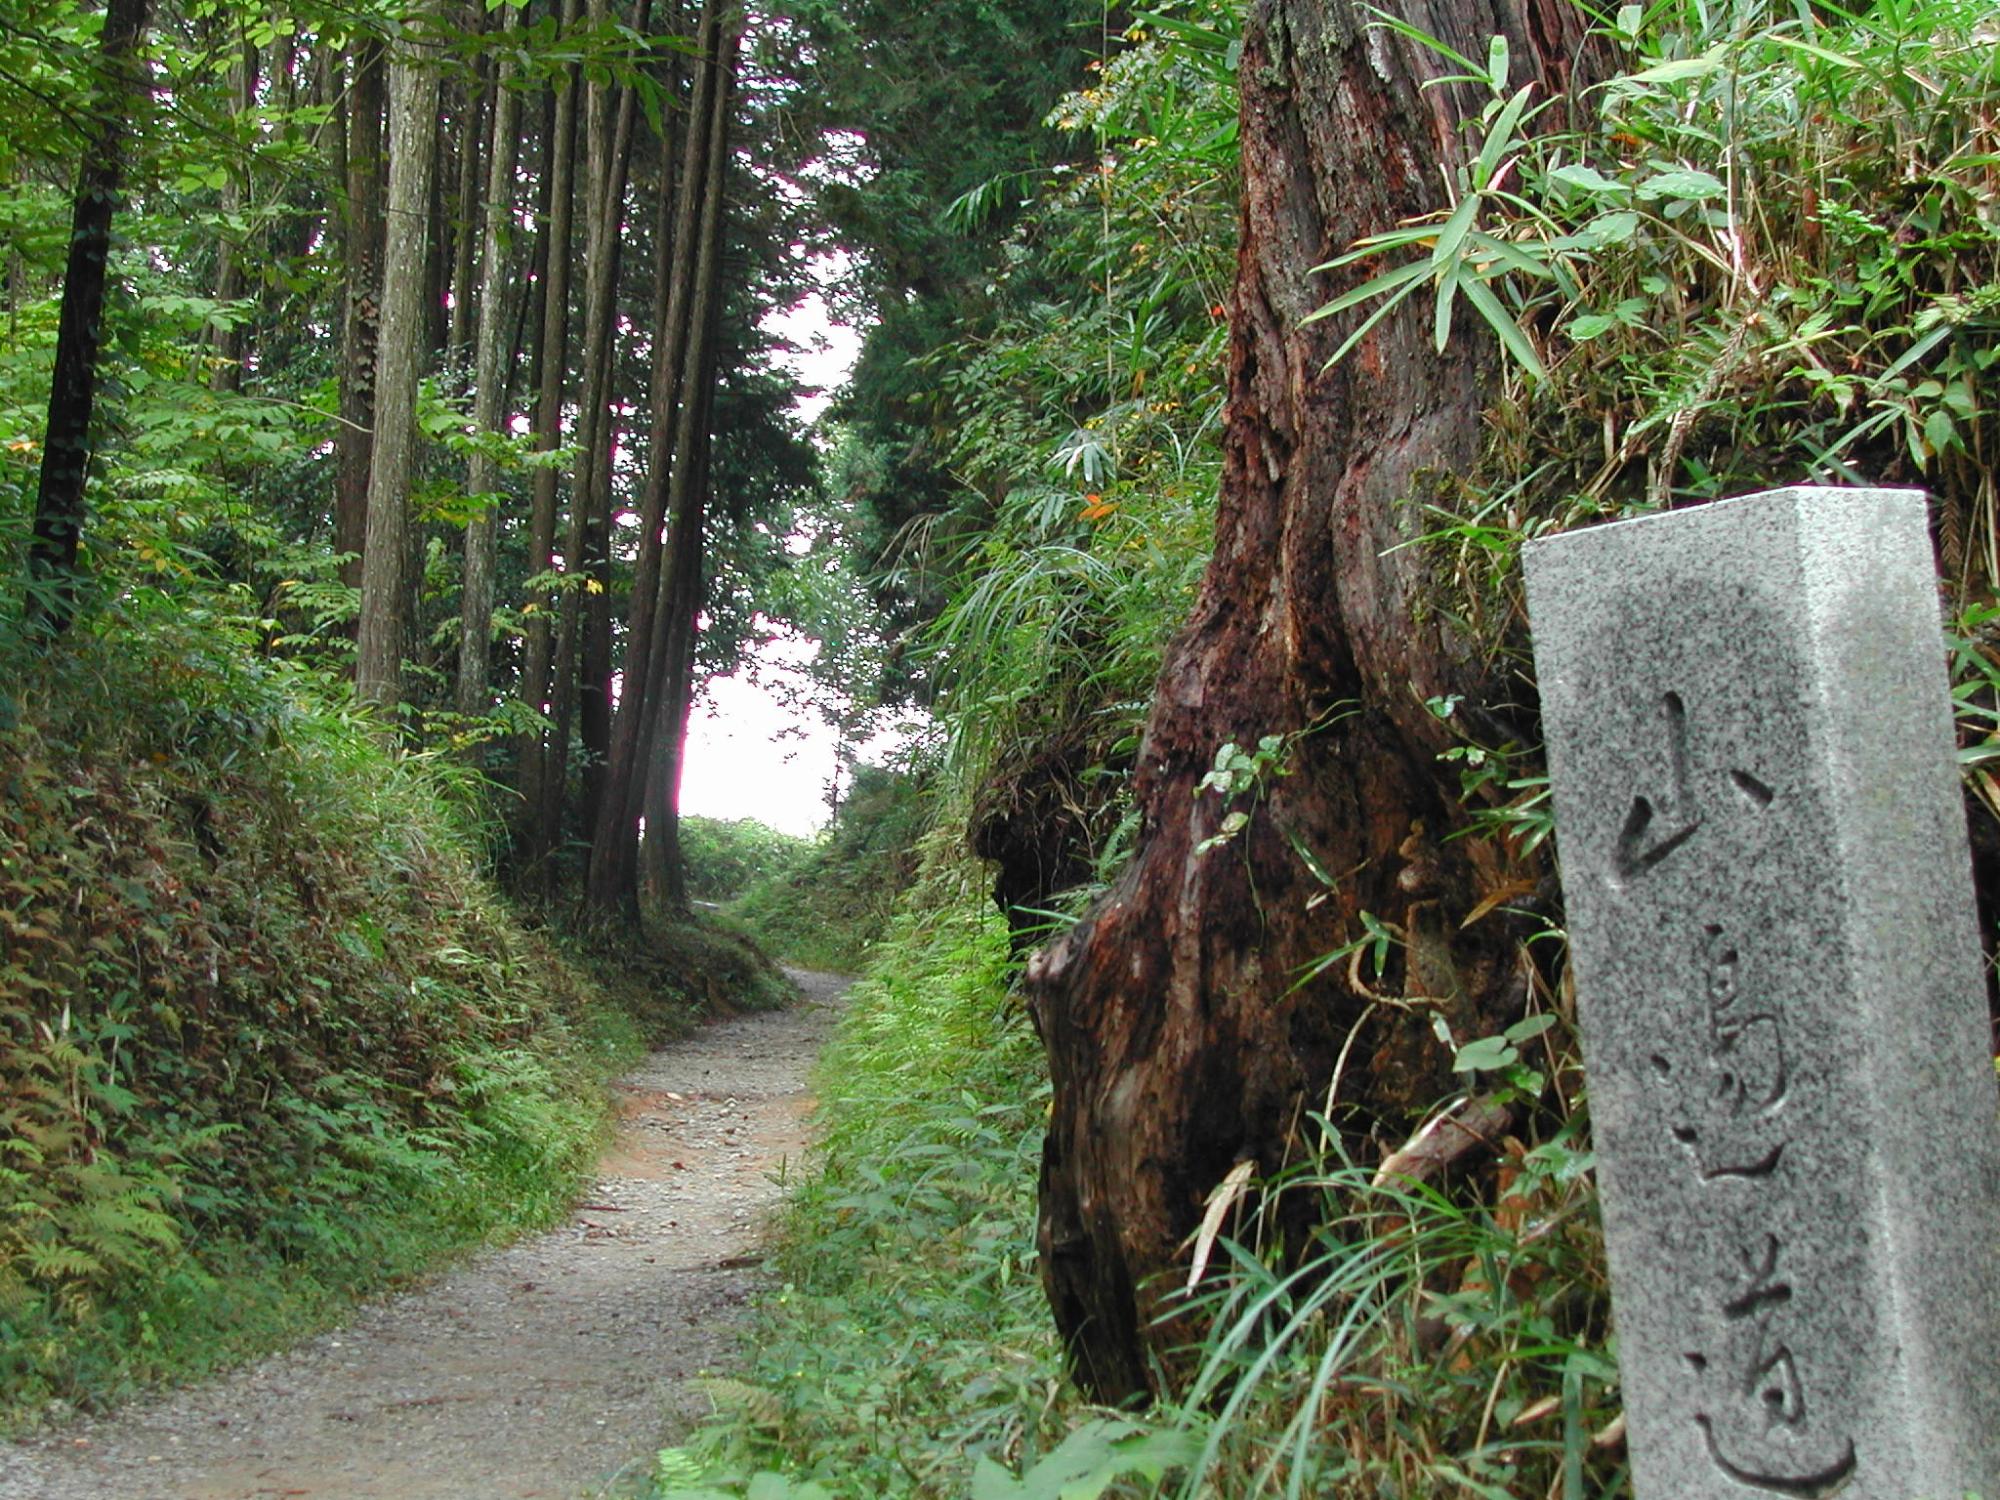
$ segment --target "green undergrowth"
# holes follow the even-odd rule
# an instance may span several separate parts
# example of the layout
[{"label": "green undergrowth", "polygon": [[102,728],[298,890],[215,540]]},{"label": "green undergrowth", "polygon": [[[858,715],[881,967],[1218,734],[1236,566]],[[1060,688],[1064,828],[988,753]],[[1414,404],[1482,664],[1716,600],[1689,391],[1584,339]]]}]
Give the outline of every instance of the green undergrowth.
[{"label": "green undergrowth", "polygon": [[1014,1462],[1059,1435],[1064,1401],[1059,1355],[1034,1267],[1034,1182],[1048,1095],[1033,1029],[1009,993],[1006,930],[986,900],[978,870],[932,864],[884,936],[818,1071],[820,1154],[788,1204],[775,1264],[779,1285],[758,1308],[744,1378],[709,1382],[718,1415],[685,1445],[660,1455],[659,1494],[678,1500],[724,1496],[958,1497],[981,1455]]},{"label": "green undergrowth", "polygon": [[[933,857],[883,941],[821,1068],[820,1157],[791,1197],[776,1263],[779,1284],[757,1311],[744,1377],[708,1381],[717,1415],[687,1443],[660,1455],[657,1500],[1079,1500],[1139,1495],[1229,1500],[1248,1495],[1615,1494],[1625,1482],[1598,1234],[1573,1067],[1541,1082],[1559,1094],[1573,1122],[1532,1142],[1507,1140],[1498,1179],[1483,1197],[1391,1180],[1327,1153],[1270,1183],[1229,1183],[1200,1239],[1200,1343],[1186,1352],[1182,1397],[1143,1414],[1090,1408],[1066,1381],[1034,1264],[1034,1185],[1048,1091],[1038,1044],[1010,989],[1006,936],[972,871],[943,859]],[[1518,1051],[1467,1049],[1499,1088],[1531,1086]],[[1302,1197],[1317,1201],[1308,1242],[1285,1242]]]},{"label": "green undergrowth", "polygon": [[607,998],[613,1011],[636,1026],[641,1040],[650,1048],[688,1034],[703,1018],[779,1009],[796,1001],[796,989],[750,931],[727,914],[698,909],[670,922],[647,921],[638,930],[624,922],[553,923],[551,935],[566,958]]},{"label": "green undergrowth", "polygon": [[522,928],[479,874],[484,839],[475,792],[446,761],[393,754],[313,676],[259,656],[248,630],[191,610],[146,617],[141,596],[59,648],[32,652],[6,646],[0,705],[0,1430],[16,1431],[269,1348],[329,1317],[345,1300],[398,1283],[455,1250],[557,1218],[605,1133],[602,1075],[639,1048],[641,1031],[545,937]]},{"label": "green undergrowth", "polygon": [[783,875],[811,853],[815,841],[777,830],[753,818],[723,819],[687,815],[680,820],[680,843],[689,895],[698,902],[721,903],[735,899],[754,883]]},{"label": "green undergrowth", "polygon": [[841,973],[858,973],[867,961],[870,947],[882,936],[916,868],[916,843],[925,818],[924,785],[917,777],[866,764],[855,766],[855,782],[841,803],[830,827],[802,855],[752,883],[726,910],[726,918],[770,952],[805,967]]}]

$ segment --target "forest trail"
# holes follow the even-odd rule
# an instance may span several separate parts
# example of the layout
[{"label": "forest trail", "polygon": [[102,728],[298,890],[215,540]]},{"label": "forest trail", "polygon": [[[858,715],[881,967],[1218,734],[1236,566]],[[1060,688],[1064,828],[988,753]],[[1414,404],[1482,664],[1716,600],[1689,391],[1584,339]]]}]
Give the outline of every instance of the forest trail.
[{"label": "forest trail", "polygon": [[718,1023],[654,1055],[615,1085],[621,1124],[593,1185],[564,1226],[477,1259],[417,1289],[365,1307],[349,1324],[206,1385],[136,1404],[109,1416],[0,1452],[0,1500],[560,1500],[635,1493],[649,1473],[655,1451],[708,1409],[696,1376],[734,1362],[736,1326],[754,1283],[762,1222],[782,1193],[773,1176],[801,1157],[806,1140],[808,1070],[834,1023],[847,980],[794,970],[805,1004]]}]

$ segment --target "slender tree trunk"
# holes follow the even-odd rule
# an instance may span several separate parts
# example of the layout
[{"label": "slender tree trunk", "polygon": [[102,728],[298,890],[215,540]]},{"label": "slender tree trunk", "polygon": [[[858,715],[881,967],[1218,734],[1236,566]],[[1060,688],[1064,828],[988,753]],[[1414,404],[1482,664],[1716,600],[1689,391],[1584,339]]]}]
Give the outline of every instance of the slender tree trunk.
[{"label": "slender tree trunk", "polygon": [[[345,201],[349,181],[347,71],[345,59],[338,49],[322,48],[316,51],[313,103],[328,106],[331,115],[319,129],[328,155],[329,177],[332,185],[325,217],[326,234],[335,262],[344,268],[348,265],[347,241],[350,217]],[[342,315],[345,320],[345,280],[343,275]]]},{"label": "slender tree trunk", "polygon": [[[510,86],[512,62],[502,61],[496,77],[482,247],[483,264],[479,299],[478,344],[474,367],[474,426],[481,432],[501,433],[505,429],[507,383],[501,365],[508,352],[506,301],[509,225],[513,214],[519,95]],[[456,695],[458,712],[469,715],[485,712],[490,705],[489,685],[495,565],[499,519],[497,507],[490,505],[467,527],[464,550],[464,581],[461,609],[461,643]],[[477,452],[469,464],[468,491],[476,497],[494,492],[498,470],[491,456]],[[520,11],[507,8],[502,30],[510,40],[519,23]]]},{"label": "slender tree trunk", "polygon": [[[244,328],[233,323],[217,326],[213,342],[214,363],[210,373],[210,387],[219,392],[241,390],[241,364],[246,341]],[[235,230],[227,227],[219,238],[215,296],[218,303],[230,304],[243,297],[242,251],[235,240]],[[238,60],[231,68],[231,82],[238,119],[247,122],[256,102],[259,62],[256,46],[244,40]],[[220,208],[225,219],[238,217],[244,206],[244,183],[233,163],[220,194]]]},{"label": "slender tree trunk", "polygon": [[638,772],[647,764],[655,660],[664,617],[660,613],[660,575],[679,405],[688,340],[688,315],[701,252],[698,243],[711,117],[721,4],[705,5],[697,34],[697,56],[703,59],[693,82],[678,174],[670,167],[671,153],[662,147],[662,179],[655,224],[654,341],[649,404],[649,465],[642,505],[622,693],[609,750],[605,786],[594,833],[587,895],[591,905],[610,911],[636,899],[635,865],[640,807]]},{"label": "slender tree trunk", "polygon": [[[1467,86],[1420,85],[1454,69],[1339,0],[1254,0],[1242,55],[1245,204],[1232,322],[1229,420],[1216,552],[1191,621],[1165,661],[1140,753],[1141,842],[1129,869],[1082,922],[1031,960],[1028,987],[1055,1084],[1042,1176],[1040,1244],[1043,1279],[1080,1378],[1098,1398],[1114,1402],[1147,1390],[1152,1370],[1173,1370],[1192,1333],[1170,1290],[1209,1191],[1241,1160],[1269,1174],[1297,1156],[1310,1110],[1328,1110],[1360,1152],[1369,1136],[1391,1144],[1451,1085],[1451,1052],[1432,1032],[1434,1015],[1462,1039],[1495,1031],[1523,1001],[1517,929],[1504,914],[1464,923],[1511,872],[1478,840],[1447,841],[1467,820],[1436,759],[1452,737],[1424,700],[1463,692],[1462,717],[1495,700],[1485,670],[1421,604],[1428,564],[1411,541],[1426,474],[1464,472],[1480,446],[1484,344],[1464,319],[1445,354],[1433,352],[1427,305],[1386,321],[1338,367],[1321,367],[1360,314],[1305,324],[1307,314],[1378,267],[1346,267],[1343,281],[1313,270],[1355,241],[1441,205],[1440,165],[1464,160],[1464,121],[1483,101]],[[1560,0],[1402,0],[1392,8],[1413,26],[1481,59],[1493,33],[1509,37],[1515,73],[1561,96],[1590,57],[1584,12]],[[1232,806],[1199,785],[1224,740],[1248,745],[1269,734],[1291,736],[1291,774],[1270,779],[1235,839],[1206,847]],[[1389,972],[1363,992],[1339,964],[1301,987],[1303,966],[1360,935],[1365,911],[1405,936]],[[1337,879],[1330,891],[1307,870],[1296,843]],[[1353,1048],[1331,1102],[1336,1061]]]},{"label": "slender tree trunk", "polygon": [[92,105],[97,128],[79,169],[32,535],[28,555],[28,620],[39,635],[63,634],[74,617],[90,438],[110,246],[110,229],[120,182],[121,153],[130,118],[144,102],[149,86],[139,45],[148,20],[149,0],[109,0],[99,44],[100,78]]},{"label": "slender tree trunk", "polygon": [[[548,452],[560,446],[568,345],[570,260],[574,202],[574,166],[578,112],[578,89],[574,68],[558,90],[549,147],[550,204],[544,239],[547,246],[534,441],[535,452]],[[541,735],[523,737],[517,779],[521,813],[519,852],[523,866],[538,867],[551,847],[543,833],[550,750]],[[555,592],[545,589],[530,600],[522,686],[523,703],[539,714],[551,710],[553,633],[560,603]],[[530,526],[529,567],[531,574],[545,574],[553,568],[559,477],[553,466],[535,470]],[[581,12],[581,0],[563,0],[562,32],[573,32]]]},{"label": "slender tree trunk", "polygon": [[685,861],[681,846],[679,809],[686,744],[695,687],[694,663],[704,586],[701,538],[709,452],[708,424],[713,408],[713,377],[693,397],[700,414],[695,453],[688,460],[690,500],[684,525],[677,519],[676,528],[691,541],[673,548],[663,580],[672,591],[659,658],[663,664],[654,709],[655,725],[647,743],[648,761],[640,793],[646,836],[639,846],[639,908],[655,922],[670,921],[689,912]]},{"label": "slender tree trunk", "polygon": [[693,668],[702,591],[704,514],[721,302],[722,230],[728,183],[729,123],[740,22],[733,14],[724,22],[717,44],[706,141],[698,267],[676,429],[669,499],[671,528],[661,576],[662,596],[657,608],[665,634],[649,673],[655,680],[648,693],[653,729],[646,750],[642,806],[646,835],[640,847],[640,907],[659,920],[687,911],[687,892],[679,839],[679,803],[685,742],[694,688]]},{"label": "slender tree trunk", "polygon": [[[448,286],[450,306],[443,348],[445,368],[458,375],[472,351],[467,346],[475,310],[473,288],[476,252],[484,235],[479,200],[483,140],[488,98],[495,93],[487,81],[493,76],[490,65],[482,57],[475,79],[467,84],[457,129],[456,188],[450,226],[451,266]],[[486,30],[484,6],[473,6],[468,9],[463,24],[467,32],[476,36]],[[508,5],[502,24],[508,30],[519,10]],[[510,138],[506,147],[511,153],[515,144]]]},{"label": "slender tree trunk", "polygon": [[[424,320],[421,344],[434,363],[441,363],[447,340],[447,296],[450,267],[449,243],[450,225],[446,202],[446,183],[451,174],[450,133],[447,119],[441,114],[432,120],[432,167],[430,187],[425,210],[428,222],[424,238],[426,247],[421,304]],[[444,109],[443,91],[440,87],[439,110]]]},{"label": "slender tree trunk", "polygon": [[[614,460],[620,439],[614,378],[625,207],[638,115],[638,89],[628,84],[620,89],[612,144],[610,181],[606,184],[602,223],[608,240],[608,304],[596,376],[603,423],[592,468],[585,562],[593,586],[585,596],[579,707],[580,742],[585,755],[582,828],[592,829],[602,800],[613,713],[613,604],[610,542],[615,509]],[[645,35],[650,26],[651,0],[634,0],[630,25],[636,34]]]},{"label": "slender tree trunk", "polygon": [[341,578],[351,587],[360,587],[367,526],[367,501],[374,440],[375,386],[379,336],[383,235],[383,60],[379,43],[366,39],[357,43],[349,60],[344,147],[346,194],[345,233],[346,298],[343,312],[335,514],[335,548],[349,559],[341,565]]},{"label": "slender tree trunk", "polygon": [[388,225],[384,259],[384,291],[376,385],[376,434],[369,481],[356,672],[356,697],[387,711],[395,708],[401,699],[401,665],[409,624],[408,570],[409,498],[417,448],[416,403],[426,344],[425,290],[428,212],[435,162],[439,85],[437,72],[419,50],[423,37],[408,28],[433,22],[433,13],[419,8],[394,46],[390,82]]}]

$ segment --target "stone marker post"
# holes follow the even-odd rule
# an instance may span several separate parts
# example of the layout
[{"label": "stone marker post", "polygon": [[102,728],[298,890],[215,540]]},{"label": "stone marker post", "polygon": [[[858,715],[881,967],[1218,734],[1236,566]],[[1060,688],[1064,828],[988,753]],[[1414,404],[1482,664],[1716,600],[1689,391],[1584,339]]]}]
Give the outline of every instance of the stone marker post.
[{"label": "stone marker post", "polygon": [[1607,1239],[1634,1483],[1639,1500],[1735,1500],[1763,1496],[1891,1500],[2000,1500],[2000,1128],[1925,503],[1919,492],[1795,488],[1569,534],[1529,546],[1525,563]]}]

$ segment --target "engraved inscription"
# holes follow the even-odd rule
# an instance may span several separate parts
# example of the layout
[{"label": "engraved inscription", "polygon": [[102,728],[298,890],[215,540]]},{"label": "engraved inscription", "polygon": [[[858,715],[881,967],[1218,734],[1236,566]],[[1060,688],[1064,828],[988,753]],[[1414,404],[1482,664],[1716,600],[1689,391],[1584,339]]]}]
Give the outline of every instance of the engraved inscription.
[{"label": "engraved inscription", "polygon": [[[1795,1085],[1783,1006],[1760,982],[1755,956],[1731,923],[1703,915],[1685,933],[1678,964],[1680,1004],[1646,1058],[1662,1125],[1689,1162],[1704,1207],[1731,1244],[1723,1264],[1709,1269],[1693,1336],[1679,1349],[1695,1394],[1693,1420],[1713,1467],[1736,1487],[1770,1495],[1829,1500],[1845,1487],[1858,1468],[1854,1441],[1814,1402],[1810,1346],[1793,1344],[1798,1302],[1819,1289],[1796,1284],[1787,1269],[1787,1250],[1759,1199],[1776,1190],[1790,1147],[1786,1106]],[[1612,852],[1611,884],[1623,889],[1706,835],[1721,850],[1734,842],[1717,838],[1736,820],[1760,820],[1782,805],[1776,787],[1752,770],[1706,760],[1706,740],[1691,733],[1689,705],[1678,692],[1666,692],[1655,706],[1664,755],[1654,752],[1652,782],[1630,800]]]},{"label": "engraved inscription", "polygon": [[[1697,795],[1690,761],[1688,711],[1681,694],[1667,691],[1660,700],[1668,762],[1668,787],[1660,801],[1645,795],[1634,795],[1623,822],[1613,851],[1611,884],[1621,888],[1659,865],[1690,841],[1703,826],[1707,815]],[[1746,769],[1730,768],[1724,778],[1738,795],[1739,805],[1758,813],[1769,808],[1778,794],[1770,784]]]},{"label": "engraved inscription", "polygon": [[[1714,1282],[1710,1346],[1681,1350],[1699,1394],[1693,1419],[1711,1462],[1731,1482],[1766,1494],[1828,1500],[1843,1489],[1858,1467],[1855,1443],[1814,1410],[1808,1376],[1787,1328],[1799,1290],[1786,1270],[1784,1240],[1758,1226],[1741,1228],[1733,1259]],[[1782,1010],[1758,990],[1755,967],[1742,942],[1721,922],[1707,921],[1690,938],[1686,961],[1697,1012],[1686,1014],[1681,1033],[1648,1057],[1671,1135],[1688,1154],[1717,1214],[1752,1211],[1765,1183],[1780,1171],[1787,1147],[1784,1107],[1793,1087]]]},{"label": "engraved inscription", "polygon": [[1745,996],[1742,949],[1720,924],[1706,923],[1696,941],[1694,955],[1703,1008],[1703,1025],[1693,1041],[1699,1052],[1693,1061],[1678,1064],[1665,1052],[1654,1052],[1649,1059],[1657,1080],[1668,1092],[1667,1120],[1670,1133],[1690,1153],[1703,1180],[1764,1177],[1778,1169],[1786,1144],[1780,1113],[1791,1088],[1783,1024],[1779,1010]]},{"label": "engraved inscription", "polygon": [[1819,1500],[1836,1494],[1857,1467],[1853,1440],[1828,1434],[1816,1427],[1797,1358],[1784,1333],[1784,1314],[1795,1293],[1780,1264],[1785,1248],[1779,1237],[1766,1233],[1759,1244],[1739,1251],[1740,1265],[1721,1301],[1727,1350],[1720,1362],[1696,1352],[1685,1356],[1698,1375],[1715,1374],[1705,1389],[1715,1398],[1694,1417],[1712,1461],[1733,1481],[1771,1493]]},{"label": "engraved inscription", "polygon": [[1664,695],[1661,706],[1665,721],[1671,785],[1667,800],[1658,808],[1647,796],[1635,796],[1626,817],[1614,855],[1614,878],[1621,884],[1654,867],[1685,843],[1700,827],[1702,818],[1695,812],[1689,786],[1686,708],[1679,694],[1670,692]]},{"label": "engraved inscription", "polygon": [[1730,771],[1730,778],[1737,789],[1752,806],[1759,809],[1768,807],[1775,797],[1775,791],[1766,783],[1747,771],[1737,769]]}]

